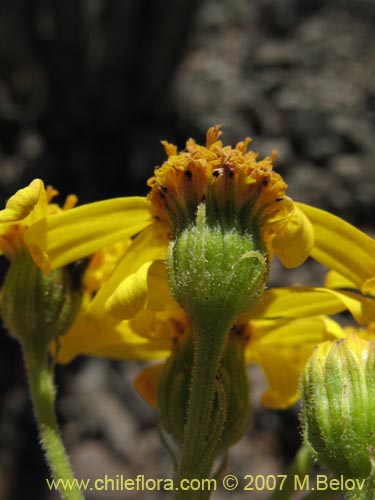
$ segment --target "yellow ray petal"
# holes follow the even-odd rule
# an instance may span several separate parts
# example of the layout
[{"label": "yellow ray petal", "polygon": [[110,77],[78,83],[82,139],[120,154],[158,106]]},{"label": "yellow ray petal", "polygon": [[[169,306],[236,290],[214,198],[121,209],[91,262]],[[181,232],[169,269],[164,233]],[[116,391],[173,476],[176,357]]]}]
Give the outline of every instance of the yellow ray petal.
[{"label": "yellow ray petal", "polygon": [[129,322],[129,324],[135,333],[140,336],[155,342],[169,342],[171,345],[174,338],[179,337],[191,330],[190,320],[181,308],[173,310],[154,311],[150,309],[145,309],[138,312]]},{"label": "yellow ray petal", "polygon": [[360,324],[365,324],[370,322],[375,321],[375,300],[370,298],[364,297],[359,294],[354,292],[325,289],[328,293],[334,296],[343,303],[345,307]]},{"label": "yellow ray petal", "polygon": [[318,317],[314,318],[303,318],[295,320],[263,320],[250,322],[250,340],[246,350],[246,356],[249,361],[254,361],[262,367],[270,388],[262,395],[262,403],[265,407],[283,409],[292,405],[299,399],[299,378],[306,362],[312,352],[314,346],[324,341],[344,337],[345,333],[338,324],[328,318]]},{"label": "yellow ray petal", "polygon": [[356,285],[352,281],[336,272],[336,271],[331,270],[326,274],[324,282],[324,286],[328,288],[335,289],[339,289],[339,288],[343,289],[347,288],[348,289],[356,289]]},{"label": "yellow ray petal", "polygon": [[150,267],[155,263],[151,261],[144,264],[134,273],[129,276],[119,285],[115,291],[106,302],[106,310],[115,317],[122,319],[128,319],[134,316],[139,311],[145,308],[147,302],[148,290],[148,274]]},{"label": "yellow ray petal", "polygon": [[28,186],[17,191],[6,203],[6,208],[0,211],[0,228],[3,223],[13,223],[22,221],[26,222],[27,217],[27,223],[29,224],[44,217],[46,213],[47,200],[46,199],[43,181],[39,179],[34,179]]},{"label": "yellow ray petal", "polygon": [[305,346],[311,346],[323,341],[341,338],[345,336],[345,331],[337,322],[325,316],[315,316],[313,317],[291,319],[266,319],[252,320],[248,323],[248,327],[250,338],[249,343],[246,349],[246,357],[250,360],[255,359],[254,354],[261,345],[264,350],[274,347],[277,349],[296,345]]},{"label": "yellow ray petal", "polygon": [[306,260],[310,253],[314,242],[314,232],[309,220],[299,208],[294,204],[292,212],[288,216],[277,221],[269,225],[266,229],[271,242],[271,246],[273,250],[277,255],[285,267],[292,268],[299,266]]},{"label": "yellow ray petal", "polygon": [[135,316],[136,313],[143,309],[148,308],[152,310],[159,310],[179,307],[171,295],[166,275],[165,262],[159,260],[157,261],[147,262],[140,267],[136,272],[128,276],[116,289],[106,302],[106,310],[111,314],[120,319],[129,319]]},{"label": "yellow ray petal", "polygon": [[308,218],[313,226],[315,234],[314,246],[311,253],[312,257],[330,269],[334,270],[354,283],[364,294],[369,293],[375,294],[375,240],[374,240],[350,224],[335,216],[327,212],[298,202],[298,206]]},{"label": "yellow ray petal", "polygon": [[356,293],[343,291],[333,290],[326,288],[320,288],[300,287],[296,286],[287,288],[273,288],[265,291],[258,303],[248,316],[255,318],[290,318],[305,317],[325,314],[330,315],[338,313],[348,309],[356,320],[361,323],[367,323],[375,320],[375,300],[368,298]]},{"label": "yellow ray petal", "polygon": [[108,246],[120,240],[134,235],[152,223],[146,198],[138,197],[130,197],[101,201],[77,207],[51,216],[35,224],[29,228],[25,235],[25,241],[35,261],[44,272],[64,265],[92,254],[96,251]]},{"label": "yellow ray petal", "polygon": [[345,309],[345,305],[336,297],[329,293],[324,289],[318,288],[304,287],[294,286],[296,287],[278,288],[271,288],[265,291],[257,304],[250,314],[250,317],[257,318],[263,317],[268,318],[288,318],[312,316],[324,314],[337,314]]},{"label": "yellow ray petal", "polygon": [[67,333],[59,338],[58,343],[58,355],[57,359],[59,363],[67,363],[79,355],[90,355],[107,357],[113,359],[144,360],[162,359],[169,354],[169,341],[161,342],[151,342],[135,334],[127,322],[123,322],[113,321],[109,316],[94,320],[82,314],[77,318],[72,326]]},{"label": "yellow ray petal", "polygon": [[162,260],[165,258],[167,243],[166,235],[160,231],[157,225],[152,225],[137,236],[126,250],[122,258],[111,275],[107,280],[100,288],[98,292],[90,304],[88,314],[96,316],[100,316],[105,309],[105,303],[112,294],[124,279],[138,270],[144,264],[149,261],[158,260]]},{"label": "yellow ray petal", "polygon": [[116,268],[123,257],[127,248],[131,245],[132,241],[129,237],[129,239],[119,241],[95,253],[90,260],[84,274],[83,281],[84,289],[94,294],[98,292],[102,286],[109,278]]}]

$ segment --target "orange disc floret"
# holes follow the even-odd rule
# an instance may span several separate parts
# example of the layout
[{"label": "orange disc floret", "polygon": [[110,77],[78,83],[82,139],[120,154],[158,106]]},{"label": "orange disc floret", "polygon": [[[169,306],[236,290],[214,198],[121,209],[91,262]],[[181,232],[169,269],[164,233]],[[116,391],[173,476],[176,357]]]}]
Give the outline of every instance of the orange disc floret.
[{"label": "orange disc floret", "polygon": [[258,153],[246,150],[251,140],[247,138],[234,147],[224,146],[219,139],[222,133],[219,125],[208,129],[205,146],[198,145],[192,138],[187,141],[185,150],[178,153],[176,146],[162,141],[168,158],[163,165],[155,170],[155,175],[148,181],[151,191],[148,196],[151,203],[151,209],[155,218],[168,226],[173,236],[188,223],[194,220],[197,208],[200,203],[206,203],[208,218],[219,220],[224,225],[236,225],[241,228],[246,228],[255,221],[263,225],[268,217],[274,217],[279,210],[279,205],[285,198],[286,185],[281,176],[273,171],[273,163],[276,157],[274,151],[271,156],[258,161]]}]

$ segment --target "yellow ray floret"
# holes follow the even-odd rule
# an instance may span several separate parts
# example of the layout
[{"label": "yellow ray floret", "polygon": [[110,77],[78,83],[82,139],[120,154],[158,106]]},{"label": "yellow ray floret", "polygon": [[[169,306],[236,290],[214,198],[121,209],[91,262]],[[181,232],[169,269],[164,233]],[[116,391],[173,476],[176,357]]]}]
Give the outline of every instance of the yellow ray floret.
[{"label": "yellow ray floret", "polygon": [[47,218],[60,212],[67,209],[73,208],[77,201],[76,195],[68,195],[62,210],[57,204],[51,203],[52,199],[58,195],[58,191],[50,186],[44,187],[43,181],[39,179],[34,179],[28,186],[19,190],[7,201],[5,209],[0,211],[0,251],[12,258],[16,252],[26,247],[24,239],[28,230],[38,225],[42,228],[40,232],[40,238],[46,239],[45,231]]}]

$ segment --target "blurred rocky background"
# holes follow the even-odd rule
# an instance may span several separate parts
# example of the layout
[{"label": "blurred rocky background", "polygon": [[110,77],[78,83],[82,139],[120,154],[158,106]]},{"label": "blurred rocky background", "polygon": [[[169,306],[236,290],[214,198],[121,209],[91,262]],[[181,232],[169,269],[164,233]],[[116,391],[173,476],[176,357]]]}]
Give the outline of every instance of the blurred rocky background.
[{"label": "blurred rocky background", "polygon": [[[375,51],[374,34],[375,3],[371,0],[162,0],[0,0],[0,198],[2,207],[7,197],[37,176],[60,190],[62,197],[74,191],[82,203],[108,197],[146,193],[145,181],[165,156],[159,140],[167,139],[182,147],[190,135],[203,142],[206,128],[217,123],[223,124],[224,142],[234,143],[248,135],[253,138],[252,147],[263,155],[278,150],[277,168],[290,185],[289,192],[296,199],[330,210],[370,232],[374,230],[375,173],[374,162]],[[171,477],[172,473],[166,453],[162,450],[156,430],[157,416],[132,389],[132,381],[140,369],[140,364],[83,358],[57,370],[59,416],[65,439],[78,476],[88,478],[126,476]],[[0,500],[52,500],[58,497],[46,489],[47,470],[38,443],[18,345],[2,332],[0,338]],[[284,473],[298,446],[297,407],[280,413],[260,409],[259,398],[264,384],[257,369],[252,370],[254,417],[248,435],[233,448],[227,472],[239,475]],[[286,274],[277,264],[272,278],[273,284],[320,281],[324,271],[311,264],[304,270]],[[166,498],[165,492],[92,492],[87,492],[87,500],[130,498],[149,499]],[[247,498],[249,492],[220,492],[212,498]],[[251,494],[255,500],[268,497],[264,490]]]}]

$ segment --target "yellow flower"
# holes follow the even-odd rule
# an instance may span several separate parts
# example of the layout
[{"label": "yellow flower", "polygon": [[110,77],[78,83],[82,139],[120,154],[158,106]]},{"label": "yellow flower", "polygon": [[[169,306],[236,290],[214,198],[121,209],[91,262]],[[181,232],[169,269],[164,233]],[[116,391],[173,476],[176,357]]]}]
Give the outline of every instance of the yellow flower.
[{"label": "yellow flower", "polygon": [[[284,409],[296,403],[299,398],[299,379],[305,364],[312,352],[314,347],[324,341],[338,339],[343,335],[337,324],[332,319],[322,316],[304,317],[296,319],[281,319],[277,320],[255,319],[249,321],[245,324],[234,326],[235,335],[241,335],[246,344],[245,353],[245,359],[247,363],[256,363],[262,368],[268,384],[268,388],[262,396],[262,403],[265,407],[277,409]],[[156,396],[157,382],[162,371],[159,364],[155,364],[143,371],[135,381],[136,388],[150,405],[156,406]],[[173,346],[176,348],[176,339]]]},{"label": "yellow flower", "polygon": [[72,323],[80,306],[82,286],[81,278],[87,262],[75,263],[65,268],[55,270],[48,275],[44,275],[32,259],[25,242],[26,232],[36,224],[45,225],[47,218],[74,206],[78,200],[75,195],[68,196],[62,208],[51,201],[59,192],[49,186],[45,188],[41,179],[34,179],[27,188],[21,189],[9,199],[4,210],[0,211],[0,253],[4,254],[11,262],[2,284],[0,299],[1,316],[4,324],[10,335],[18,339],[26,353],[30,351],[44,355],[48,350],[50,341],[62,335]]},{"label": "yellow flower", "polygon": [[[287,185],[271,167],[275,156],[258,161],[256,154],[247,150],[248,138],[233,148],[221,144],[219,127],[214,127],[207,132],[206,146],[199,146],[192,139],[187,142],[186,151],[178,153],[175,146],[164,142],[168,159],[149,181],[151,192],[148,197],[120,198],[92,203],[50,215],[38,215],[40,203],[36,187],[41,181],[36,181],[9,200],[6,209],[0,213],[0,223],[8,224],[11,219],[22,225],[23,238],[37,264],[46,272],[92,254],[119,242],[128,247],[120,260],[114,259],[115,270],[101,275],[101,264],[85,279],[91,293],[87,292],[82,311],[67,334],[59,340],[58,354],[60,362],[67,362],[79,353],[131,359],[163,359],[180,336],[191,332],[190,320],[173,298],[169,289],[164,263],[169,242],[180,229],[180,220],[189,222],[195,215],[197,203],[209,199],[212,213],[207,216],[220,216],[223,227],[234,213],[238,224],[247,225],[258,232],[270,260],[275,253],[287,267],[299,266],[309,255],[336,272],[364,294],[375,293],[375,241],[348,223],[325,211],[294,202],[285,195]],[[249,315],[241,314],[235,325],[248,340],[246,358],[262,365],[270,386],[262,402],[271,407],[285,407],[296,401],[298,376],[313,346],[325,339],[339,337],[343,333],[325,315],[335,314],[348,309],[357,321],[364,323],[375,321],[373,300],[358,293],[327,288],[294,287],[267,290]],[[129,237],[139,234],[129,246]],[[2,225],[0,235],[7,234]]]},{"label": "yellow flower", "polygon": [[25,240],[36,262],[45,272],[86,256],[144,230],[149,233],[151,245],[139,249],[144,255],[143,263],[149,260],[149,251],[163,242],[165,250],[172,233],[178,230],[176,215],[189,218],[195,213],[196,203],[208,197],[219,205],[225,202],[230,212],[235,211],[239,220],[256,219],[257,225],[261,227],[262,237],[270,258],[276,253],[286,267],[297,267],[309,256],[352,281],[364,293],[375,293],[375,241],[343,220],[325,211],[295,202],[285,196],[286,185],[280,176],[271,169],[275,156],[258,161],[255,152],[246,151],[249,139],[239,143],[235,148],[224,146],[220,140],[220,128],[216,126],[208,130],[206,146],[197,145],[191,138],[187,143],[186,151],[178,153],[176,146],[163,142],[168,158],[149,182],[152,189],[148,197],[117,198],[88,204],[55,215],[33,225],[27,232]]},{"label": "yellow flower", "polygon": [[[121,263],[125,250],[132,242],[127,239],[98,252],[92,257],[83,277],[84,293],[81,309],[67,333],[53,342],[52,348],[58,355],[58,362],[65,363],[71,361],[73,357],[83,353],[93,355],[100,355],[115,358],[140,359],[158,359],[168,353],[169,341],[160,341],[160,347],[154,341],[151,346],[147,338],[135,334],[126,321],[121,321],[107,314],[104,309],[105,301],[122,275],[122,268],[129,272],[137,268],[139,257],[130,249]],[[21,189],[9,199],[4,210],[0,211],[0,251],[12,260],[25,248],[24,240],[28,230],[38,223],[45,226],[47,217],[60,213],[64,210],[72,208],[77,203],[77,197],[73,195],[68,196],[62,208],[50,201],[59,193],[51,187],[45,188],[41,179],[35,179],[25,188]],[[114,279],[110,279],[113,269],[118,265],[118,272]]]},{"label": "yellow flower", "polygon": [[[350,334],[356,334],[368,340],[375,340],[375,302],[373,298],[363,297],[351,282],[337,273],[331,271],[326,275],[325,288],[292,287],[288,288],[276,288],[267,290],[251,314],[252,317],[263,316],[268,320],[249,320],[248,327],[252,331],[252,325],[256,325],[253,335],[253,344],[249,343],[248,359],[259,363],[266,375],[270,388],[263,396],[263,405],[273,407],[284,407],[294,403],[299,397],[298,382],[305,364],[312,352],[312,347],[331,337],[331,340],[344,337]],[[364,327],[342,327],[336,322],[326,317],[319,317],[314,315],[319,314],[333,315],[345,310],[349,310],[357,322],[364,324]],[[296,319],[281,320],[282,316]],[[318,329],[322,328],[320,335]],[[274,320],[269,318],[279,318]]]},{"label": "yellow flower", "polygon": [[[148,232],[144,232],[131,243],[124,244],[124,253],[112,261],[113,272],[109,274],[110,268],[96,295],[87,294],[81,312],[68,332],[59,339],[58,362],[67,363],[79,354],[103,356],[115,359],[164,360],[179,344],[180,340],[192,333],[191,320],[174,299],[169,289],[164,262],[159,258],[163,256],[163,245],[153,247],[152,260],[142,264],[142,253],[139,249],[149,246],[153,240]],[[261,399],[264,405],[271,408],[285,408],[295,403],[299,397],[298,382],[301,372],[315,345],[326,340],[340,338],[346,334],[341,327],[325,315],[336,314],[348,309],[357,320],[364,322],[370,317],[375,321],[375,309],[373,301],[356,293],[322,288],[291,287],[270,289],[266,291],[253,311],[238,318],[235,329],[246,341],[245,360],[261,365],[270,387]],[[155,393],[157,381],[161,371],[158,364],[146,370],[137,381],[137,387],[148,401],[155,404]],[[97,260],[106,261],[105,253],[113,257],[114,250],[110,248]]]},{"label": "yellow flower", "polygon": [[[137,251],[137,246],[131,245],[128,239],[124,243],[109,247],[94,255],[84,276],[85,291],[81,308],[74,322],[67,332],[62,336],[51,346],[57,357],[57,361],[61,363],[67,363],[77,356],[82,355],[102,356],[114,359],[145,360],[161,359],[167,356],[170,350],[170,342],[171,336],[167,333],[163,337],[157,331],[162,329],[166,333],[178,319],[167,317],[163,321],[163,313],[148,316],[142,319],[142,323],[135,328],[133,321],[122,321],[107,313],[105,309],[105,303],[112,292],[126,275],[133,272],[139,267],[140,256]],[[115,267],[117,272],[112,272]],[[144,239],[142,234],[139,238]]]},{"label": "yellow flower", "polygon": [[[63,211],[58,205],[50,202],[59,192],[50,186],[44,187],[43,181],[39,179],[35,179],[25,188],[19,190],[7,201],[6,208],[0,211],[0,252],[5,254],[11,260],[19,250],[24,247],[24,236],[29,228],[38,223],[40,228],[42,226],[46,227],[46,217]],[[69,195],[64,203],[63,210],[74,207],[78,198],[74,195]]]},{"label": "yellow flower", "polygon": [[[339,313],[348,309],[355,319],[362,323],[375,319],[375,301],[355,292],[335,290],[326,288],[293,286],[286,288],[273,288],[265,291],[253,310],[238,317],[236,327],[247,340],[246,357],[248,361],[259,363],[265,372],[270,388],[263,396],[263,405],[270,407],[283,408],[292,405],[298,398],[298,379],[305,363],[316,344],[328,339],[339,338],[345,334],[339,325],[325,316]],[[169,292],[165,267],[162,261],[150,261],[139,268],[137,272],[126,274],[114,293],[107,299],[107,309],[112,314],[127,321],[143,335],[147,335],[149,326],[145,318],[151,317],[157,321],[157,313],[165,319],[169,316],[172,325],[179,308]],[[189,330],[190,321],[186,314],[184,322],[181,310],[178,323],[185,326],[177,328],[174,334],[171,328],[164,336],[176,339],[169,345],[173,346],[179,337],[178,332]],[[140,253],[136,250],[138,244],[137,239],[133,243],[135,255]],[[158,330],[154,324],[153,331]]]}]

